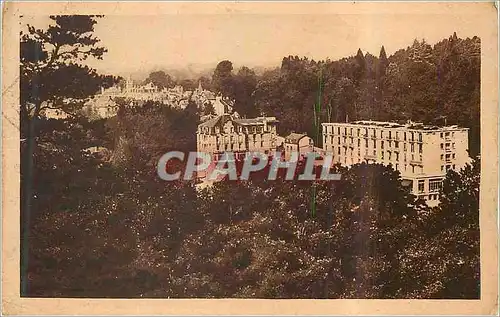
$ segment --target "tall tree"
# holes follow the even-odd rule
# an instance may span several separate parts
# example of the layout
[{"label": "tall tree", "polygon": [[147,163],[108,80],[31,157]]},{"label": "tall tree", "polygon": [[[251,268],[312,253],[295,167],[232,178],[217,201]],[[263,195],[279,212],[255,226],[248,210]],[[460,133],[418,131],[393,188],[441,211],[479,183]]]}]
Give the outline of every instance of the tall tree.
[{"label": "tall tree", "polygon": [[151,82],[152,83],[160,89],[160,90],[164,88],[171,88],[175,86],[175,81],[173,80],[169,74],[167,74],[163,71],[154,71],[149,74],[144,83],[147,84]]},{"label": "tall tree", "polygon": [[257,79],[254,71],[243,65],[239,70],[237,74],[234,79],[234,84],[235,110],[241,115],[251,117],[258,115],[257,109],[255,107],[255,103],[253,93],[255,90],[257,83]]},{"label": "tall tree", "polygon": [[[67,15],[69,16],[49,16],[53,23],[45,29],[38,29],[30,25],[27,26],[27,33],[21,33],[20,40],[20,105],[21,137],[27,139],[21,146],[22,159],[21,166],[22,230],[23,234],[22,241],[26,241],[28,227],[32,196],[33,166],[33,157],[36,145],[37,129],[42,109],[58,109],[72,115],[81,108],[88,98],[98,92],[101,87],[111,86],[115,81],[114,77],[100,75],[93,69],[83,63],[87,58],[94,58],[101,59],[106,49],[99,45],[100,40],[93,35],[94,27],[99,16]],[[26,286],[23,279],[22,287]],[[22,270],[27,266],[21,265]]]},{"label": "tall tree", "polygon": [[212,85],[216,92],[228,97],[234,98],[234,80],[232,70],[233,72],[233,67],[232,62],[228,60],[223,61],[219,62],[214,71],[212,78]]}]

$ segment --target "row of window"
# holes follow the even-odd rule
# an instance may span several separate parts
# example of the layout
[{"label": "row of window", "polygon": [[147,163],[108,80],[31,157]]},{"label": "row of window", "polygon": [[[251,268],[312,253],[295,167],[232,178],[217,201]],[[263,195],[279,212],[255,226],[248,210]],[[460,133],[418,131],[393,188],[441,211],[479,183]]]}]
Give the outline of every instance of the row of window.
[{"label": "row of window", "polygon": [[[440,135],[441,138],[446,137],[450,137],[450,132],[444,132],[446,133],[441,132]],[[451,137],[454,137],[454,132],[451,132]]]},{"label": "row of window", "polygon": [[[396,151],[391,151],[387,150],[389,151],[380,151],[381,157],[383,161],[386,157],[388,160],[392,160],[399,161],[400,159],[400,153]],[[345,147],[337,147],[337,152],[336,154],[340,155],[349,156],[353,156],[354,152],[354,150],[350,150],[350,151]],[[422,155],[417,155],[419,156],[415,157],[415,154],[411,154],[411,161],[416,161],[417,158],[419,163],[420,162],[422,161]],[[375,149],[374,148],[373,152],[370,151],[371,152],[375,158],[377,155],[377,150]],[[364,155],[369,156],[369,149],[365,149]],[[361,151],[358,147],[357,154],[359,156],[361,156]],[[401,157],[403,157],[405,162],[407,161],[407,157],[405,152],[405,155]]]},{"label": "row of window", "polygon": [[[210,143],[203,143],[199,144],[200,147],[204,149],[213,147],[214,145],[216,146],[216,150],[220,150],[224,149],[228,150],[229,148],[230,150],[237,149],[241,149],[243,148],[243,144],[244,143],[241,142],[237,143],[216,143],[218,144]],[[253,141],[251,144],[255,147],[259,145],[261,146],[259,147],[264,147],[264,141],[260,141],[260,142]]]},{"label": "row of window", "polygon": [[454,164],[449,164],[445,165],[441,165],[441,170],[442,172],[446,172],[451,169],[455,170],[456,169],[456,165]]},{"label": "row of window", "polygon": [[257,134],[261,134],[276,131],[271,126],[267,126],[267,128],[254,126],[248,127],[245,128],[241,126],[237,126],[236,128],[234,127],[229,127],[225,131],[219,127],[209,128],[211,127],[200,127],[198,131],[201,133],[207,133],[222,134],[223,132],[228,133],[234,133]]},{"label": "row of window", "polygon": [[455,153],[454,153],[449,154],[451,153],[445,155],[443,154],[440,155],[440,159],[443,161],[446,157],[446,161],[450,161],[451,159],[455,159],[456,157]]},{"label": "row of window", "polygon": [[402,135],[404,141],[410,140],[413,141],[417,140],[422,143],[422,133],[418,132],[406,132],[386,130],[386,131],[373,128],[352,128],[342,127],[324,126],[324,133],[327,134],[347,135],[352,136],[363,136],[368,137],[368,136],[384,138],[393,139],[399,140]]},{"label": "row of window", "polygon": [[[244,136],[236,136],[230,135],[232,136],[220,137],[216,137],[216,143],[233,143],[237,141],[242,142],[243,139],[244,141]],[[264,138],[262,137],[257,137],[260,135],[249,135],[247,139],[254,142],[258,142]],[[213,136],[205,135],[201,135],[201,137],[198,137],[203,141],[205,141],[209,139],[212,139]]]},{"label": "row of window", "polygon": [[446,143],[442,143],[440,144],[440,148],[443,149],[449,150],[451,147],[451,149],[455,149],[455,143],[452,143],[448,142]]},{"label": "row of window", "polygon": [[[368,139],[364,139],[364,148],[368,148],[370,143],[372,146],[375,150],[377,147],[377,140],[371,140],[371,143]],[[393,147],[399,150],[399,141],[395,141],[389,140],[387,143],[389,148]],[[337,137],[337,145],[347,144],[347,137],[343,137],[341,140],[341,137]],[[421,143],[417,144],[419,154],[423,152],[423,147]],[[410,143],[410,152],[415,152],[415,143]],[[385,145],[384,141],[381,139],[380,144],[381,149],[384,149]],[[354,139],[350,136],[348,144],[354,144]],[[407,151],[407,143],[403,142],[403,151]],[[361,139],[357,139],[357,147],[361,147]],[[330,135],[330,143],[333,144],[334,142],[334,137]],[[325,138],[325,144],[327,139]]]},{"label": "row of window", "polygon": [[[439,192],[442,187],[443,181],[442,183],[442,179],[430,179],[429,182],[429,192]],[[418,183],[418,193],[421,194],[425,192],[425,180],[419,180]]]},{"label": "row of window", "polygon": [[[407,172],[407,171],[411,170],[412,173],[423,173],[423,166],[418,166],[410,164],[410,165],[407,164],[401,165],[397,163],[393,166],[395,170],[399,170]],[[348,164],[348,156],[343,156],[345,157],[336,157],[333,162]],[[353,158],[349,159],[349,163],[351,164],[360,163],[367,160],[360,157],[355,157],[357,158]]]}]

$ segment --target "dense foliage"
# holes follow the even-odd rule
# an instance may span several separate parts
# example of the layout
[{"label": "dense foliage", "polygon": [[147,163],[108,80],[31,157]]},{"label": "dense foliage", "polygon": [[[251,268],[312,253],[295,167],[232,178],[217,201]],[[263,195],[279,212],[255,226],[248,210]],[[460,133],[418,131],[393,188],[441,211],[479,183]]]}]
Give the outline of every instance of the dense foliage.
[{"label": "dense foliage", "polygon": [[[314,138],[314,116],[319,116],[321,122],[340,122],[366,119],[388,121],[411,120],[435,125],[454,124],[470,128],[470,149],[472,158],[479,154],[480,70],[480,41],[479,37],[461,39],[454,35],[432,46],[425,42],[415,40],[412,46],[402,49],[387,57],[384,47],[381,48],[378,58],[369,53],[363,54],[359,49],[356,55],[335,61],[316,61],[295,56],[284,57],[280,68],[269,70],[258,76],[243,66],[235,75],[232,70],[232,64],[228,61],[220,62],[214,72],[214,86],[216,90],[236,99],[236,109],[241,115],[250,117],[260,114],[275,116],[280,120],[279,131],[283,136],[293,130],[306,132]],[[321,109],[315,114],[314,108],[316,104],[321,104]]]},{"label": "dense foliage", "polygon": [[[195,133],[200,114],[192,103],[183,111],[149,102],[140,107],[122,107],[116,117],[89,122],[85,117],[60,120],[38,119],[37,146],[30,148],[22,140],[21,157],[32,157],[34,170],[27,174],[26,166],[22,166],[22,182],[32,184],[29,221],[22,212],[24,264],[22,296],[58,297],[215,297],[304,298],[479,298],[479,159],[459,172],[448,172],[442,192],[442,202],[438,208],[429,208],[404,188],[397,171],[381,165],[358,164],[349,168],[335,167],[342,175],[342,181],[327,182],[254,180],[246,182],[221,182],[204,189],[197,188],[194,182],[163,182],[156,176],[156,163],[160,155],[170,150],[189,151],[195,149]],[[225,60],[217,67],[211,84],[216,89],[235,98],[237,110],[247,116],[262,113],[279,116],[281,132],[299,129],[313,133],[314,104],[321,86],[323,108],[318,115],[325,120],[376,118],[387,120],[408,119],[430,122],[439,114],[447,115],[447,120],[474,128],[479,128],[479,75],[478,38],[462,40],[454,36],[433,46],[420,42],[387,58],[383,49],[379,58],[362,54],[337,61],[318,62],[292,57],[285,58],[281,67],[258,76],[249,68],[242,68],[234,75],[231,62]],[[167,76],[156,74],[147,80],[164,82],[166,87],[173,85]],[[83,87],[74,94],[83,97],[95,88]],[[73,28],[63,19],[58,17],[60,27]],[[85,19],[81,21],[87,31],[94,23]]]}]

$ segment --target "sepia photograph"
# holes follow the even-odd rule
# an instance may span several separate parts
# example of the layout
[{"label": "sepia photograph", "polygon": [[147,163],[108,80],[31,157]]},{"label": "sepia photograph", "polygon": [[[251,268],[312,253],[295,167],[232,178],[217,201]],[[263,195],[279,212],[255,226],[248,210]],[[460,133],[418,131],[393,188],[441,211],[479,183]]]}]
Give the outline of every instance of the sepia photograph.
[{"label": "sepia photograph", "polygon": [[[11,45],[12,82],[4,82],[4,97],[11,92],[9,84],[16,86],[11,104],[3,106],[3,228],[6,236],[6,214],[11,212],[12,243],[16,248],[12,260],[17,272],[13,284],[20,299],[169,299],[364,300],[463,300],[464,305],[488,299],[490,305],[479,313],[498,313],[497,202],[498,126],[497,30],[484,30],[482,26],[497,25],[494,3],[435,4],[427,13],[426,4],[382,7],[389,4],[317,3],[301,13],[307,3],[274,3],[276,9],[259,11],[251,8],[268,8],[265,3],[204,3],[197,7],[196,3],[158,4],[142,11],[132,4],[105,10],[103,4],[83,4],[69,8],[35,10],[34,5],[10,6],[17,43]],[[6,196],[6,183],[17,196]],[[7,167],[18,180],[9,182]]]}]

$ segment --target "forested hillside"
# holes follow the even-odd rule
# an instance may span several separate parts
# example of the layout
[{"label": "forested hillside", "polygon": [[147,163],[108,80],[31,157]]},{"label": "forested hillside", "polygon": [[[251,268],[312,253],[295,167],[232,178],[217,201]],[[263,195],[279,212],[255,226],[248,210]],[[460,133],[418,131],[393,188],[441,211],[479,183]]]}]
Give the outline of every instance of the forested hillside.
[{"label": "forested hillside", "polygon": [[357,54],[337,61],[315,61],[304,57],[290,56],[283,58],[281,67],[265,72],[261,77],[244,67],[233,73],[230,61],[224,61],[219,64],[214,73],[214,88],[236,99],[236,109],[239,113],[250,117],[260,114],[276,116],[280,120],[279,133],[285,134],[293,130],[307,132],[314,137],[313,121],[315,104],[321,107],[319,114],[321,122],[341,122],[365,119],[389,121],[410,120],[438,125],[455,124],[470,128],[470,139],[471,157],[479,154],[480,72],[480,41],[479,37],[461,39],[455,34],[432,46],[424,41],[415,41],[411,46],[400,50],[388,57],[383,46],[378,57],[358,50]]}]

